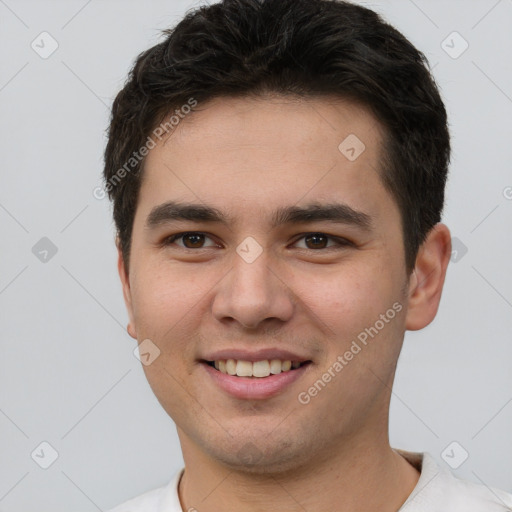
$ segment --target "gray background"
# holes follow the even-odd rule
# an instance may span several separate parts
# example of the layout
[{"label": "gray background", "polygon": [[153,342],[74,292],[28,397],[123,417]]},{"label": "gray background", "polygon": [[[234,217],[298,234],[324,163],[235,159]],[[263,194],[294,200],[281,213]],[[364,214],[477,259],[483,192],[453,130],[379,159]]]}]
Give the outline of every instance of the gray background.
[{"label": "gray background", "polygon": [[[50,510],[83,512],[107,509],[124,499],[165,483],[183,465],[175,428],[154,397],[133,354],[136,344],[125,332],[127,319],[117,275],[110,206],[106,199],[97,200],[92,192],[99,184],[110,105],[136,55],[159,40],[159,30],[174,24],[193,3],[184,1],[44,1],[0,0],[0,123],[1,159],[0,224],[1,233],[0,268],[1,353],[0,366],[0,511]],[[391,445],[415,451],[428,451],[443,465],[460,461],[466,449],[470,456],[454,473],[467,479],[512,491],[512,275],[510,264],[512,249],[512,68],[512,0],[427,1],[397,0],[362,3],[378,10],[427,55],[448,107],[453,139],[453,159],[444,220],[457,238],[439,313],[433,324],[419,332],[407,333],[391,406]],[[47,30],[59,48],[45,60],[30,46],[34,40],[39,52],[50,51],[52,42],[38,35]],[[58,250],[56,254],[40,252],[48,248],[42,238],[47,236]],[[39,466],[51,463],[52,449],[39,444],[46,440],[59,456],[46,470]],[[456,440],[450,459],[442,455],[446,447]]]}]

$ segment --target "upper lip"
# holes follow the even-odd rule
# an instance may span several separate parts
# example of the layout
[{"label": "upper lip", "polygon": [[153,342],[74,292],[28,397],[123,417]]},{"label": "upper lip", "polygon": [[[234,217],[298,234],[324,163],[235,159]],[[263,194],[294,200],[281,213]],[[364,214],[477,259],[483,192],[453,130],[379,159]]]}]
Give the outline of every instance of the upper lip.
[{"label": "upper lip", "polygon": [[301,356],[293,352],[286,350],[274,348],[264,348],[266,349],[252,350],[250,351],[242,349],[226,349],[220,350],[206,354],[203,358],[203,360],[210,361],[215,361],[231,359],[238,360],[243,360],[253,362],[264,360],[270,360],[274,359],[283,361],[288,360],[292,361],[305,362],[310,360],[309,358]]}]

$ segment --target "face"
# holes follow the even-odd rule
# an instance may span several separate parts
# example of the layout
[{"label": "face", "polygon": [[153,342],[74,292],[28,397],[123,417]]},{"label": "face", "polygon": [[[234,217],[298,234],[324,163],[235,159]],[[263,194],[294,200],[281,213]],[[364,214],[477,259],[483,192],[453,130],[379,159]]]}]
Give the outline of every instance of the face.
[{"label": "face", "polygon": [[[201,106],[180,124],[165,142],[160,142],[147,157],[133,228],[129,271],[119,264],[130,321],[129,332],[141,342],[149,338],[161,353],[143,369],[156,396],[177,425],[184,454],[194,452],[221,463],[255,472],[298,467],[355,443],[386,438],[390,390],[406,324],[409,284],[406,271],[399,209],[379,177],[382,131],[374,117],[357,105],[336,99],[251,99],[219,98]],[[222,372],[227,371],[269,376],[233,376]],[[285,360],[302,364],[289,370]]]}]

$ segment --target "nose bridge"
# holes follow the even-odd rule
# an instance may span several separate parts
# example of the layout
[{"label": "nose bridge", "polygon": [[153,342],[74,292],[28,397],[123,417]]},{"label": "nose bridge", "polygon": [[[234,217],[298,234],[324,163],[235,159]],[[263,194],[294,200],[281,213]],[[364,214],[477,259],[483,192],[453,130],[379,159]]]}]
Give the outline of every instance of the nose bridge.
[{"label": "nose bridge", "polygon": [[253,328],[263,321],[271,318],[285,321],[293,314],[293,305],[289,291],[283,282],[276,276],[276,272],[273,268],[270,252],[258,248],[250,240],[237,246],[237,253],[233,254],[231,271],[220,284],[214,299],[213,314],[218,320],[229,317],[237,321],[244,326]]}]

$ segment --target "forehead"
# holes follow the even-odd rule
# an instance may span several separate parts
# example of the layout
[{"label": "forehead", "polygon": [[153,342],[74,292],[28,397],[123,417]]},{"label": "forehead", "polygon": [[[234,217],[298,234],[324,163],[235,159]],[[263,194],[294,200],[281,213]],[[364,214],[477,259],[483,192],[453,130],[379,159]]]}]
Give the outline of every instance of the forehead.
[{"label": "forehead", "polygon": [[206,146],[223,144],[225,150],[247,150],[257,147],[264,149],[274,157],[291,151],[299,157],[309,156],[311,158],[319,157],[328,146],[335,155],[340,143],[350,135],[357,136],[369,151],[365,156],[370,156],[378,149],[384,130],[375,117],[363,106],[350,101],[330,96],[322,97],[300,97],[276,95],[270,95],[263,97],[219,97],[199,105],[189,114],[181,117],[178,124],[159,147],[163,152],[169,144],[174,147],[184,144]]},{"label": "forehead", "polygon": [[373,115],[359,105],[337,98],[292,98],[276,96],[265,98],[218,98],[196,107],[193,112],[184,117],[168,137],[159,141],[146,157],[138,205],[148,213],[148,208],[171,199],[197,203],[202,202],[230,213],[253,215],[257,211],[300,203],[344,201],[360,210],[363,205],[373,214],[378,213],[379,197],[389,202],[391,198],[384,189],[380,177],[380,164],[383,129]]}]

